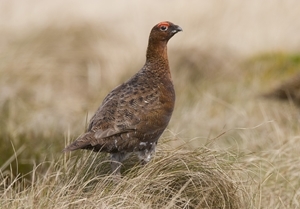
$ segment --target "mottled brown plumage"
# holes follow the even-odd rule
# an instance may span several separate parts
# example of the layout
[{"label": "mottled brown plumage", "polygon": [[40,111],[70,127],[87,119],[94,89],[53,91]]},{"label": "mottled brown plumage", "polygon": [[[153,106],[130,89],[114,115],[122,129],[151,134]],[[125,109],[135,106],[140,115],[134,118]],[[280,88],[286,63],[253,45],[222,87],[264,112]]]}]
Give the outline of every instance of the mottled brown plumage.
[{"label": "mottled brown plumage", "polygon": [[87,131],[75,140],[74,142],[64,149],[64,151],[71,151],[79,149],[87,149],[91,150],[111,153],[112,167],[112,171],[118,175],[120,172],[120,164],[130,152],[137,152],[142,163],[148,162],[155,151],[155,147],[159,138],[167,126],[171,117],[174,108],[175,94],[170,72],[167,53],[167,42],[173,35],[183,30],[178,26],[166,21],[158,24],[153,27],[150,33],[146,57],[146,62],[140,71],[126,82],[117,87],[108,94],[99,108],[91,119]]}]

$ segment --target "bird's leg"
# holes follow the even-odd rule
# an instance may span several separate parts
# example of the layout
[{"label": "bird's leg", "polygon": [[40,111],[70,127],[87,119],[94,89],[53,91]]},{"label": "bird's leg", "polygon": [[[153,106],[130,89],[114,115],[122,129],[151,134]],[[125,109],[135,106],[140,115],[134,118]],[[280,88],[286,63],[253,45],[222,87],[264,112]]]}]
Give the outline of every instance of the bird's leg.
[{"label": "bird's leg", "polygon": [[123,152],[120,152],[116,153],[112,153],[110,154],[111,158],[111,168],[112,174],[116,175],[121,176],[121,172],[120,172],[122,164],[121,162],[127,158],[128,154],[129,153]]},{"label": "bird's leg", "polygon": [[153,143],[151,143],[151,145],[150,149],[145,149],[141,151],[138,152],[138,157],[140,161],[140,164],[143,165],[147,164],[151,159],[155,152],[156,145],[157,143],[155,142]]}]

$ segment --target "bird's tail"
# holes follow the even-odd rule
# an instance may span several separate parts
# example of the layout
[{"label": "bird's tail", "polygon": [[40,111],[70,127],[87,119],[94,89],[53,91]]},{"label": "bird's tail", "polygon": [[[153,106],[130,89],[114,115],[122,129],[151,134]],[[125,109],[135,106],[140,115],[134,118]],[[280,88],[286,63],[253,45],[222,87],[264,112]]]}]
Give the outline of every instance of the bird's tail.
[{"label": "bird's tail", "polygon": [[92,140],[93,140],[94,136],[94,133],[88,132],[86,133],[85,133],[80,136],[72,143],[65,148],[64,147],[63,152],[68,152],[80,149],[84,149],[86,146],[90,145]]}]

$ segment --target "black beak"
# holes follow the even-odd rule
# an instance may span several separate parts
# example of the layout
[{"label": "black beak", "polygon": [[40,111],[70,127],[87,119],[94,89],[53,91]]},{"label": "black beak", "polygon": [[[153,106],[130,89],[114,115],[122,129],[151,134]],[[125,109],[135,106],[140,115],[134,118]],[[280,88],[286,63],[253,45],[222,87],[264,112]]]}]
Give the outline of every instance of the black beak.
[{"label": "black beak", "polygon": [[175,34],[181,31],[183,31],[181,27],[177,25],[174,25],[173,28],[172,33]]}]

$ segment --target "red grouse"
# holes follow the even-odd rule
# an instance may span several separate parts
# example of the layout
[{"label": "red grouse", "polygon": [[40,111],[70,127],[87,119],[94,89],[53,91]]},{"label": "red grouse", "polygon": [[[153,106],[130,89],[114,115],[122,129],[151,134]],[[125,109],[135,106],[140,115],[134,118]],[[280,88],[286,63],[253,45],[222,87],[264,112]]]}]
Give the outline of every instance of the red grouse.
[{"label": "red grouse", "polygon": [[111,169],[114,174],[120,174],[120,163],[125,160],[129,153],[133,152],[137,153],[142,164],[149,162],[154,151],[159,138],[169,123],[174,108],[175,98],[175,93],[171,77],[167,53],[167,46],[168,40],[178,32],[183,30],[179,26],[167,21],[156,24],[151,30],[146,55],[146,62],[142,68],[131,78],[126,82],[118,86],[107,95],[99,108],[91,119],[87,131],[76,139],[76,140],[64,149],[65,152],[80,149],[86,149],[98,152],[107,152],[111,154]]}]

